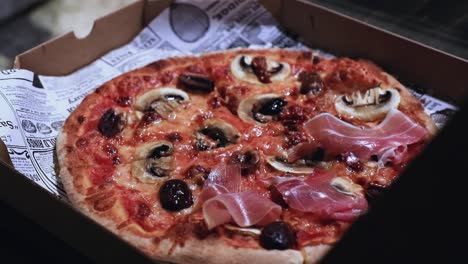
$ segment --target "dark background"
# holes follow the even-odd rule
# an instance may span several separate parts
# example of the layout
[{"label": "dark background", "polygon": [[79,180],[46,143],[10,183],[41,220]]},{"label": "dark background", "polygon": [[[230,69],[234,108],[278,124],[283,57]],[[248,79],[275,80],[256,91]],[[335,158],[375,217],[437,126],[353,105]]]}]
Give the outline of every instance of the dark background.
[{"label": "dark background", "polygon": [[[413,173],[428,177],[423,181],[408,177],[394,185],[394,191],[387,195],[385,199],[377,202],[382,203],[366,217],[358,221],[325,261],[330,263],[341,262],[387,263],[402,262],[466,262],[464,255],[465,235],[464,211],[467,206],[463,204],[465,191],[462,184],[456,180],[444,180],[448,178],[466,176],[467,162],[465,149],[468,149],[466,137],[468,133],[466,126],[458,127],[450,124],[430,147],[432,152],[443,153],[435,158],[425,154],[415,162],[426,166],[425,170],[416,172],[413,165],[408,168],[408,174]],[[313,0],[335,10],[404,36],[464,58],[468,58],[468,1],[443,0],[397,0],[387,1],[365,0]],[[24,263],[45,261],[51,263],[86,263],[90,261],[30,221],[0,201],[0,258],[2,263]],[[0,0],[0,69],[9,67],[14,56],[63,32],[54,28],[54,22],[49,22],[50,28],[37,21],[37,13],[56,15],[63,8],[63,12],[70,12],[60,0],[46,1],[22,0]],[[459,122],[463,123],[468,115],[465,110],[464,115],[458,115]],[[458,138],[463,140],[448,144],[451,138]],[[104,1],[96,0],[95,5],[106,5]]]}]

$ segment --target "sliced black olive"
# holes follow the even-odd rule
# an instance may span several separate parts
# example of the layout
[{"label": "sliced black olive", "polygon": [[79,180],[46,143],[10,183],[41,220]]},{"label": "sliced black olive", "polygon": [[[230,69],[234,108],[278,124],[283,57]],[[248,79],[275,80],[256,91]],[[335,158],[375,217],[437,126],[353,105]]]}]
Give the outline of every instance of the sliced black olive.
[{"label": "sliced black olive", "polygon": [[290,226],[286,223],[281,221],[277,221],[270,224],[264,227],[261,232],[260,239],[260,245],[266,249],[273,249],[284,250],[292,248],[296,245],[296,236],[294,232]]},{"label": "sliced black olive", "polygon": [[322,91],[324,87],[324,85],[320,76],[320,75],[314,72],[302,72],[299,76],[299,81],[301,82],[300,93],[303,94],[311,94],[315,95]]},{"label": "sliced black olive", "polygon": [[157,159],[161,158],[162,157],[166,157],[171,155],[173,151],[172,147],[168,145],[163,144],[156,147],[149,153],[148,158]]},{"label": "sliced black olive", "polygon": [[122,131],[125,125],[125,120],[123,119],[121,114],[116,114],[114,110],[112,109],[108,109],[101,117],[98,125],[98,129],[101,134],[107,137],[112,137],[116,135]]},{"label": "sliced black olive", "polygon": [[213,91],[214,89],[214,82],[212,79],[205,75],[192,73],[184,73],[179,76],[179,83],[186,89],[198,92],[205,93],[209,93]]},{"label": "sliced black olive", "polygon": [[260,113],[264,115],[269,115],[271,116],[280,114],[283,109],[287,104],[287,102],[282,98],[271,98],[260,103],[260,106],[254,107],[259,109],[254,109],[254,111]]},{"label": "sliced black olive", "polygon": [[172,179],[165,182],[161,187],[159,191],[159,197],[162,208],[163,208],[169,211],[179,211],[183,209],[191,207],[193,204],[193,198],[192,193],[188,186],[184,181],[177,179]]}]

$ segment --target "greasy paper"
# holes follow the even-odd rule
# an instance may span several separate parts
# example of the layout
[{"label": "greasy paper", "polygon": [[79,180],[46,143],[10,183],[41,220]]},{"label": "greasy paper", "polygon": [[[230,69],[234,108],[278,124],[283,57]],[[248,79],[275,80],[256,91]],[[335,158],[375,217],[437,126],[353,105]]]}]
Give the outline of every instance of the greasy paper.
[{"label": "greasy paper", "polygon": [[[69,114],[77,107],[84,97],[105,82],[121,74],[163,58],[231,48],[256,46],[263,47],[293,48],[306,49],[299,41],[285,34],[273,17],[262,5],[253,0],[235,1],[210,1],[177,1],[158,16],[131,42],[106,54],[89,65],[67,76],[58,77],[48,76],[39,76],[30,71],[13,69],[0,71],[0,136],[7,148],[15,168],[31,180],[63,200],[67,200],[63,187],[54,171],[54,149],[56,137]],[[431,115],[438,125],[442,126],[455,111],[455,107],[417,91],[413,92],[423,103],[427,112]]]}]

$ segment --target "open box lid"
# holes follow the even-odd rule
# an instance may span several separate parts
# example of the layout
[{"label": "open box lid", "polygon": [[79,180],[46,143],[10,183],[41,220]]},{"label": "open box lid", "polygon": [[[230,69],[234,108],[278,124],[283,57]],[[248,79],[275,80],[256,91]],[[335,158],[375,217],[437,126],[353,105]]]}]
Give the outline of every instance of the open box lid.
[{"label": "open box lid", "polygon": [[[294,1],[276,0],[274,1],[261,1],[280,21],[287,29],[300,35],[309,46],[320,48],[338,55],[342,55],[367,58],[373,60],[401,79],[418,84],[431,90],[434,96],[454,101],[460,106],[466,101],[468,77],[468,63],[461,59],[379,29],[314,4],[298,0]],[[429,208],[422,198],[415,200],[414,196],[423,196],[426,192],[418,189],[420,177],[425,177],[426,188],[430,189],[437,185],[435,172],[440,172],[444,165],[434,161],[449,162],[448,149],[467,142],[462,136],[467,131],[459,129],[467,115],[465,108],[456,118],[428,148],[426,152],[412,164],[378,207],[353,225],[351,230],[331,253],[330,260],[350,254],[361,257],[361,261],[377,254],[378,250],[383,248],[388,252],[394,250],[392,256],[401,256],[401,244],[396,236],[400,232],[390,232],[393,228],[407,226],[405,216],[412,215],[415,219],[422,208]],[[43,75],[61,75],[69,73],[89,63],[105,53],[130,41],[150,19],[154,17],[171,3],[167,0],[139,1],[96,21],[91,33],[83,39],[77,39],[72,32],[54,39],[18,56],[15,61],[15,67],[31,70]],[[136,259],[145,260],[133,249],[125,249],[125,244],[108,232],[36,186],[7,166],[1,165],[0,184],[9,188],[1,188],[2,198],[58,236],[96,260],[118,260],[128,253]],[[20,192],[34,198],[36,205],[32,207],[21,199]],[[66,221],[78,227],[79,232],[68,229],[60,225],[61,221]],[[386,226],[386,232],[378,233],[376,229],[389,222],[391,218],[396,225]],[[61,219],[55,219],[43,212],[61,212]],[[110,246],[101,253],[91,247],[105,244]],[[93,234],[93,242],[85,241],[86,234]],[[356,249],[356,244],[360,246],[360,254],[353,253],[350,249]],[[413,207],[398,211],[402,204]],[[108,255],[118,249],[120,253]],[[449,172],[457,167],[451,165]],[[413,224],[415,220],[411,220],[408,224]],[[467,166],[460,161],[460,166]]]}]

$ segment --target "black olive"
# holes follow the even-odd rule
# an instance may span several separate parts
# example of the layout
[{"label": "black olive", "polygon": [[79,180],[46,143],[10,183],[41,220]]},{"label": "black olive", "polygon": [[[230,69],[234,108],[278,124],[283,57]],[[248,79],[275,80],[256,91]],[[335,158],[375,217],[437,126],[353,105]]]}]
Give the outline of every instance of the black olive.
[{"label": "black olive", "polygon": [[177,179],[172,179],[165,182],[161,187],[159,191],[159,197],[162,208],[163,208],[169,211],[179,211],[183,209],[187,208],[193,205],[193,200],[192,193],[188,186],[184,181]]},{"label": "black olive", "polygon": [[198,92],[205,93],[209,93],[213,91],[214,89],[214,81],[207,76],[199,74],[191,73],[184,73],[179,76],[179,83],[186,89]]},{"label": "black olive", "polygon": [[260,107],[257,112],[258,112],[264,115],[276,115],[280,114],[283,109],[287,104],[287,102],[282,98],[271,98],[273,99],[266,100],[262,102]]},{"label": "black olive", "polygon": [[171,155],[173,151],[173,150],[171,147],[171,146],[163,144],[154,148],[150,153],[147,158],[158,159],[162,157],[166,157]]},{"label": "black olive", "polygon": [[98,129],[101,134],[107,137],[112,137],[116,135],[123,130],[125,124],[125,120],[123,120],[122,115],[116,114],[114,110],[112,109],[108,109],[101,117],[98,125]]},{"label": "black olive", "polygon": [[320,76],[320,75],[314,72],[303,72],[299,74],[299,79],[301,83],[300,92],[302,94],[313,94],[315,95],[322,91],[324,87],[324,85]]},{"label": "black olive", "polygon": [[274,249],[283,250],[287,249],[292,248],[296,245],[296,237],[294,232],[290,226],[286,223],[281,221],[277,221],[270,224],[264,227],[261,232],[260,238],[260,242],[261,246],[267,249]]}]

